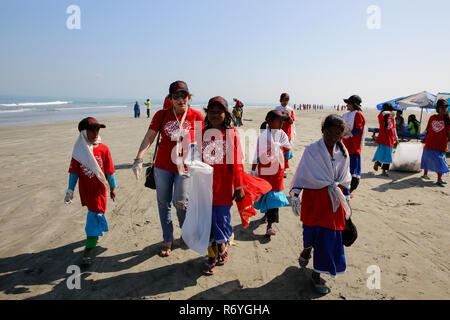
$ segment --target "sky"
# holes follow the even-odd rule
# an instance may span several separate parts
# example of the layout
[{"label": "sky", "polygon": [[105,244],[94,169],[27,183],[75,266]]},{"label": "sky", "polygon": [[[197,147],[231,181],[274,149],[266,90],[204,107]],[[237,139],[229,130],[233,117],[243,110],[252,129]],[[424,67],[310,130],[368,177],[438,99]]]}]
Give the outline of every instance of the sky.
[{"label": "sky", "polygon": [[[326,105],[343,104],[342,99],[356,93],[363,99],[363,106],[371,108],[380,102],[426,90],[434,94],[438,92],[450,92],[450,17],[450,0],[321,0],[315,1],[293,0],[193,0],[189,1],[133,0],[0,0],[0,94],[24,96],[94,97],[162,100],[167,93],[170,83],[176,80],[185,80],[196,101],[205,101],[219,94],[230,102],[234,96],[247,103],[278,103],[281,92],[289,92],[292,103],[318,103]],[[76,4],[80,9],[80,29],[67,28],[67,20],[74,21],[66,8]],[[378,11],[370,11],[374,5]]]}]

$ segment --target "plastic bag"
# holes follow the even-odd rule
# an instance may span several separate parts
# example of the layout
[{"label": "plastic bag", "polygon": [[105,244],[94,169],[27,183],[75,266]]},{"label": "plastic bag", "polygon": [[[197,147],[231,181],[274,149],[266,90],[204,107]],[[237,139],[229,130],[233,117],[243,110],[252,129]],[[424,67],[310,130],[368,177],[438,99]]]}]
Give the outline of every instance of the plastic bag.
[{"label": "plastic bag", "polygon": [[258,201],[262,195],[269,192],[272,188],[271,184],[265,180],[253,176],[243,171],[244,180],[244,184],[248,187],[244,189],[245,195],[244,199],[240,202],[236,202],[237,207],[240,215],[243,228],[247,228],[250,222],[250,218],[257,214],[254,208],[253,203]]},{"label": "plastic bag", "polygon": [[187,172],[190,176],[187,192],[188,197],[186,217],[181,230],[183,239],[189,248],[197,252],[202,255],[206,254],[210,239],[212,219],[212,202],[213,168],[207,164],[197,160],[185,162],[188,168]]},{"label": "plastic bag", "polygon": [[391,169],[398,171],[417,172],[421,171],[420,167],[421,163],[421,159],[424,145],[420,142],[401,142],[394,151],[393,156],[393,160]]}]

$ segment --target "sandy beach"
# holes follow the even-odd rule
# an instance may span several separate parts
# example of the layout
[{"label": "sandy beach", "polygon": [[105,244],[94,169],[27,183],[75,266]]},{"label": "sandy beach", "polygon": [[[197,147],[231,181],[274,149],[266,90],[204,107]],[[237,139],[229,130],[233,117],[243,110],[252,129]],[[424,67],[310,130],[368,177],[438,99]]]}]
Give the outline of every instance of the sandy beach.
[{"label": "sandy beach", "polygon": [[[363,110],[366,121],[366,143],[362,153],[362,180],[351,202],[354,222],[358,229],[359,237],[353,246],[346,248],[347,272],[334,279],[323,276],[331,290],[330,294],[321,296],[314,292],[310,279],[312,260],[307,270],[300,270],[297,260],[302,247],[302,224],[289,207],[280,208],[280,223],[274,225],[278,234],[268,239],[265,235],[265,224],[260,220],[263,215],[259,213],[246,230],[242,228],[236,205],[231,210],[236,245],[231,248],[229,263],[217,268],[214,276],[206,277],[201,272],[205,257],[180,245],[177,239],[171,256],[164,258],[159,256],[162,238],[156,200],[156,191],[145,188],[143,179],[137,182],[130,168],[149,123],[147,118],[134,119],[132,115],[97,119],[108,127],[99,131],[103,141],[110,149],[115,167],[118,186],[116,202],[108,199],[107,218],[110,230],[100,239],[91,268],[82,274],[81,289],[68,290],[66,282],[70,274],[66,269],[80,261],[85,243],[84,227],[87,209],[81,206],[77,187],[72,205],[65,205],[63,201],[68,182],[68,168],[74,143],[78,134],[77,125],[79,120],[5,127],[0,128],[0,299],[250,299],[254,300],[341,299],[371,299],[380,300],[403,299],[450,299],[450,229],[450,187],[435,186],[436,174],[430,173],[431,180],[421,180],[421,173],[391,171],[389,177],[380,177],[380,171],[374,173],[371,161],[376,149],[367,128],[377,126],[377,110]],[[296,137],[293,143],[293,158],[285,184],[285,194],[305,147],[321,137],[320,122],[334,110],[296,111]],[[243,129],[258,129],[269,109],[245,108]],[[372,273],[366,272],[370,266],[377,266],[381,272],[380,289],[369,289],[366,282]],[[173,208],[175,238],[179,239],[181,233]],[[431,113],[424,113],[422,123],[423,130]],[[154,149],[153,145],[144,160],[148,162]],[[245,167],[249,173],[251,165],[246,162]],[[411,112],[405,111],[405,120]]]}]

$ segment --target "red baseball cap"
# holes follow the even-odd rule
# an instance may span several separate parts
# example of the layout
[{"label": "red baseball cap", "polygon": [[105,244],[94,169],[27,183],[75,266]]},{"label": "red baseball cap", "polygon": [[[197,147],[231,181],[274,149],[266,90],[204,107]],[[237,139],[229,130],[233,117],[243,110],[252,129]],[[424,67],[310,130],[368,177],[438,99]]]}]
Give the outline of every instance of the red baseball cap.
[{"label": "red baseball cap", "polygon": [[82,130],[94,129],[101,128],[105,128],[107,127],[103,124],[100,124],[95,118],[91,117],[87,117],[80,121],[78,125],[78,129],[81,133]]},{"label": "red baseball cap", "polygon": [[183,81],[179,80],[172,83],[169,88],[169,94],[171,94],[171,95],[177,92],[182,91],[189,93],[189,90],[187,84]]},{"label": "red baseball cap", "polygon": [[208,109],[211,105],[216,104],[220,105],[222,107],[227,111],[228,109],[228,104],[226,100],[222,97],[221,96],[218,96],[211,98],[208,103],[207,108]]}]

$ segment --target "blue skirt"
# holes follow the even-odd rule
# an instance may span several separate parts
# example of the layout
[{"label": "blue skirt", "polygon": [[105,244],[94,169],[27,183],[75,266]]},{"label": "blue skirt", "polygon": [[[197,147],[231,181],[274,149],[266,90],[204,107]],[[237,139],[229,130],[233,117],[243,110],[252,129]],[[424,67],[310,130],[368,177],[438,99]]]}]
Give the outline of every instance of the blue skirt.
[{"label": "blue skirt", "polygon": [[108,225],[104,214],[99,214],[94,212],[88,211],[86,224],[85,231],[87,236],[103,236],[103,232],[107,232],[108,230]]},{"label": "blue skirt", "polygon": [[303,225],[303,236],[304,248],[313,247],[313,267],[315,272],[319,273],[328,274],[332,277],[335,278],[337,274],[346,272],[346,262],[342,238],[342,231],[325,228],[316,226],[316,227],[307,226]]},{"label": "blue skirt", "polygon": [[283,207],[290,204],[286,197],[283,191],[270,191],[262,196],[259,201],[258,201],[254,203],[254,207],[256,210],[260,210],[261,213],[266,213],[268,209],[273,209]]},{"label": "blue skirt", "polygon": [[444,174],[448,173],[449,171],[446,161],[446,157],[445,152],[444,152],[437,150],[432,150],[424,149],[423,152],[421,160],[421,169],[422,169],[439,173]]},{"label": "blue skirt", "polygon": [[233,232],[233,227],[231,223],[231,216],[230,212],[231,206],[212,206],[212,215],[211,238],[211,244],[214,240],[217,243],[230,243]]},{"label": "blue skirt", "polygon": [[361,155],[359,154],[350,154],[350,172],[352,176],[357,176],[359,179],[361,176]]},{"label": "blue skirt", "polygon": [[388,146],[380,144],[379,143],[375,154],[373,158],[372,162],[378,161],[382,163],[392,163],[392,157],[393,147]]}]

